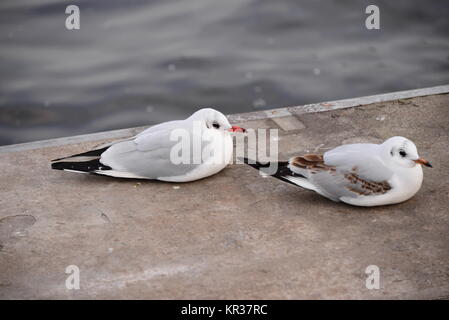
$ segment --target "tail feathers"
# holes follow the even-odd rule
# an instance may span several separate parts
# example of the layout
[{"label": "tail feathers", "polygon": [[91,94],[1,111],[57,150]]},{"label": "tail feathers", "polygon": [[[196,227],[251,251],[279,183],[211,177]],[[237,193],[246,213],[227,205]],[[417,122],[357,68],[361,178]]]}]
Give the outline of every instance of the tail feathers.
[{"label": "tail feathers", "polygon": [[256,169],[266,173],[264,169],[269,168],[273,166],[277,166],[276,172],[272,173],[267,173],[270,175],[285,182],[298,186],[298,183],[296,183],[291,179],[294,178],[300,179],[302,180],[307,178],[292,171],[288,167],[289,163],[288,161],[274,162],[269,162],[266,164],[260,164],[262,163],[246,158],[242,158],[243,162],[246,164],[251,166]]},{"label": "tail feathers", "polygon": [[101,154],[109,148],[107,147],[98,149],[66,157],[53,160],[51,164],[52,169],[61,170],[81,172],[94,172],[98,170],[111,170],[110,166],[103,165],[100,161]]},{"label": "tail feathers", "polygon": [[99,159],[95,159],[93,160],[76,162],[72,161],[63,161],[53,162],[51,165],[52,169],[61,170],[71,171],[84,172],[94,172],[98,170],[111,170],[111,168],[100,163]]},{"label": "tail feathers", "polygon": [[103,152],[104,152],[111,146],[106,146],[108,147],[103,147],[103,148],[91,150],[86,152],[77,154],[70,156],[51,160],[52,162],[59,161],[72,158],[79,157],[97,157],[99,158]]}]

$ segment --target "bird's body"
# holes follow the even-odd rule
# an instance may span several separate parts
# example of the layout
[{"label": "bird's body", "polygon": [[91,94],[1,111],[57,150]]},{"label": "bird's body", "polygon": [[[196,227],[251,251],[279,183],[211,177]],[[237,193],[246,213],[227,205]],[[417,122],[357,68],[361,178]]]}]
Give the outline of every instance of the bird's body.
[{"label": "bird's body", "polygon": [[224,168],[232,159],[233,145],[230,131],[239,131],[244,129],[230,125],[225,116],[216,110],[207,108],[198,111],[188,118],[184,120],[166,122],[149,128],[132,138],[111,143],[90,151],[65,158],[54,160],[51,168],[69,171],[84,172],[123,178],[152,179],[173,182],[186,182],[200,179],[215,174]]},{"label": "bird's body", "polygon": [[[426,161],[419,158],[415,145],[410,140],[400,137],[394,137],[381,144],[358,144],[344,145],[331,150],[322,155],[316,154],[311,154],[293,157],[288,162],[278,163],[278,170],[273,176],[290,183],[316,192],[321,195],[334,201],[339,201],[358,206],[373,206],[393,204],[408,200],[418,192],[422,184],[423,178],[422,167],[417,164],[431,165]],[[247,163],[257,168],[267,167],[269,165],[252,164],[246,159]]]}]

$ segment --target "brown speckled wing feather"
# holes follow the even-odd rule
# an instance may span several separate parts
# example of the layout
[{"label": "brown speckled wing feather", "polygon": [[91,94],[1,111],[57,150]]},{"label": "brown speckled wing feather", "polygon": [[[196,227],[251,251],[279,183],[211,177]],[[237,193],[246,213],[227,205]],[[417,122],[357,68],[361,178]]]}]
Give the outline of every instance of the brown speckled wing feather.
[{"label": "brown speckled wing feather", "polygon": [[[291,159],[289,163],[292,170],[305,176],[313,183],[318,184],[316,185],[324,191],[333,192],[325,189],[331,189],[330,186],[322,185],[318,182],[325,180],[328,180],[328,183],[333,183],[338,184],[354,196],[360,196],[379,195],[384,194],[391,190],[391,185],[386,181],[378,181],[380,182],[371,181],[360,176],[358,172],[358,167],[354,166],[351,170],[338,170],[336,167],[325,164],[323,155],[319,154],[307,154],[302,156],[298,156]],[[319,175],[317,174],[328,176],[327,179],[315,179],[315,175]],[[331,188],[335,190],[335,186]]]},{"label": "brown speckled wing feather", "polygon": [[335,167],[326,165],[324,162],[323,155],[319,154],[305,154],[307,155],[299,156],[295,157],[290,160],[290,165],[294,167],[306,170],[311,174],[315,174],[321,171],[325,171],[334,172],[336,171]]}]

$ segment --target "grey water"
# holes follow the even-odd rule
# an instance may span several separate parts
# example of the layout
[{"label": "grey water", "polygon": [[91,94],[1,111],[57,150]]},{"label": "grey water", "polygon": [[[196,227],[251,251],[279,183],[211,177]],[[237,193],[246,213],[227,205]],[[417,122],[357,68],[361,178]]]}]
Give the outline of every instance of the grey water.
[{"label": "grey water", "polygon": [[[184,118],[200,107],[213,107],[227,114],[289,106],[440,85],[449,83],[449,1],[385,0],[364,1],[356,0],[156,0],[152,1],[134,0],[0,0],[0,145],[9,144],[137,126]],[[380,7],[380,30],[367,30],[365,26],[365,7],[374,3]],[[80,30],[66,30],[65,7],[74,3],[80,7]]]}]

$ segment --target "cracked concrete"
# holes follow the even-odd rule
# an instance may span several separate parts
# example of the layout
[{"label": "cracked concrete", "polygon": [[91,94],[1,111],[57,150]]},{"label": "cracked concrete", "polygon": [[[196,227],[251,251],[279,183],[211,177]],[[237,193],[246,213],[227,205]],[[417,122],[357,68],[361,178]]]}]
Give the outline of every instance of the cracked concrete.
[{"label": "cracked concrete", "polygon": [[[303,152],[323,152],[340,144],[365,141],[379,142],[393,135],[403,135],[415,141],[421,154],[433,163],[434,169],[426,169],[423,187],[413,199],[398,205],[373,208],[360,208],[334,203],[317,195],[270,178],[263,178],[254,170],[244,165],[232,165],[213,177],[185,184],[115,179],[50,170],[49,159],[83,151],[103,141],[94,141],[22,151],[0,153],[0,299],[78,299],[119,298],[132,299],[221,299],[327,299],[412,298],[436,299],[449,297],[449,129],[449,95],[435,95],[380,103],[353,108],[314,113],[279,112],[276,120],[238,115],[240,125],[252,128],[280,128],[279,149],[282,159]],[[80,290],[66,290],[66,267],[73,264],[80,268]],[[367,290],[365,268],[376,264],[380,269],[380,290]]]}]

